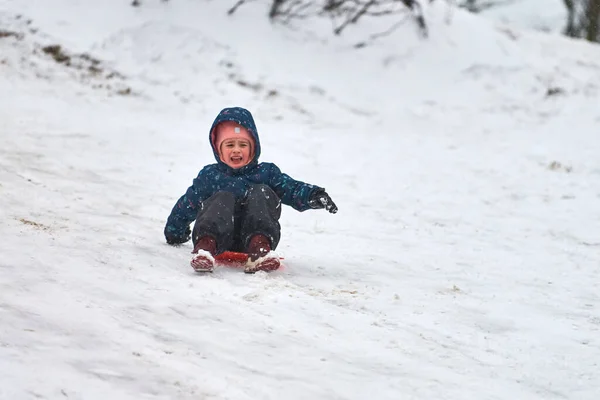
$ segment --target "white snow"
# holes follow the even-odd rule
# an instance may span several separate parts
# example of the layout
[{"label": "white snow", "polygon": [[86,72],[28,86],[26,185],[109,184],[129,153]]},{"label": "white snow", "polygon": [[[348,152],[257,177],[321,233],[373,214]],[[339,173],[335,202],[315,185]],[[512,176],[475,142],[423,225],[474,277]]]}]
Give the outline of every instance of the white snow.
[{"label": "white snow", "polygon": [[[559,34],[563,31],[567,24],[567,11],[564,0],[500,0],[495,2],[497,5],[482,10],[481,15],[485,16],[502,23],[517,26],[524,29],[532,29]],[[477,3],[487,3],[481,0]],[[581,1],[575,1],[577,5]]]},{"label": "white snow", "polygon": [[[352,47],[369,30],[384,26],[374,21],[333,38],[325,21],[307,21],[291,29],[268,23],[260,6],[249,4],[230,17],[224,14],[231,2],[194,0],[145,0],[140,8],[129,7],[129,1],[37,0],[0,0],[0,30],[23,34],[0,39],[0,399],[462,399],[598,399],[600,391],[600,47],[579,41],[509,28],[436,2],[426,8],[431,37],[422,40],[411,23],[359,50]],[[263,161],[272,161],[295,178],[326,187],[340,212],[283,210],[280,255],[285,258],[282,271],[252,275],[221,267],[209,276],[195,274],[189,264],[191,244],[171,248],[161,234],[170,209],[204,164],[215,162],[208,143],[208,128],[221,107],[242,105],[253,111],[261,136]],[[40,47],[59,43],[68,53],[92,56],[74,57],[70,68],[56,62]],[[88,68],[98,66],[102,71],[97,78]]]}]

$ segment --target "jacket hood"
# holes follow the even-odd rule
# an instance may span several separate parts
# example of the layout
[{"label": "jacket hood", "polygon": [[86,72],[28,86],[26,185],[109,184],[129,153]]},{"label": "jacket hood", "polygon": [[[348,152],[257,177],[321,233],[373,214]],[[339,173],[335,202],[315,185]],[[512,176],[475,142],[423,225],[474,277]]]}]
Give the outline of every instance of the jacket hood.
[{"label": "jacket hood", "polygon": [[209,138],[213,153],[218,164],[226,166],[229,168],[219,157],[219,152],[215,145],[216,137],[215,127],[221,122],[232,121],[246,128],[254,140],[254,154],[252,159],[249,164],[239,170],[243,170],[249,166],[257,164],[261,150],[258,133],[252,114],[246,109],[239,107],[232,107],[228,108],[225,108],[219,112],[212,125],[209,132]]}]

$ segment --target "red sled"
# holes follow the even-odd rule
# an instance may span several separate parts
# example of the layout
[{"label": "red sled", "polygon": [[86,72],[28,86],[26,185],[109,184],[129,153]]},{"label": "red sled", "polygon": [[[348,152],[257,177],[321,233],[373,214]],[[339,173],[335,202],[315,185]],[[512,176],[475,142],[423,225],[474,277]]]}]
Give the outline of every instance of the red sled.
[{"label": "red sled", "polygon": [[[225,266],[232,267],[241,268],[245,267],[249,256],[248,254],[243,252],[226,251],[219,254],[214,257],[216,263]],[[280,260],[283,260],[285,258],[279,257]],[[282,264],[279,269],[280,269],[284,266]]]}]

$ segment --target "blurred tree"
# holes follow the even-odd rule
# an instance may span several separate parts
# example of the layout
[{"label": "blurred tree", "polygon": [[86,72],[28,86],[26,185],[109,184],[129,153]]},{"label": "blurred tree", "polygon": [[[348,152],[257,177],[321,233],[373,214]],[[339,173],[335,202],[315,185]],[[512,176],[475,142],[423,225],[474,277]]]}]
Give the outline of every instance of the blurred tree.
[{"label": "blurred tree", "polygon": [[586,16],[587,28],[586,39],[590,41],[600,42],[599,28],[600,16],[600,0],[588,0],[586,11]]},{"label": "blurred tree", "polygon": [[[327,16],[332,20],[334,25],[333,32],[338,35],[351,25],[356,24],[363,18],[396,15],[411,15],[423,36],[427,36],[427,27],[419,1],[428,1],[426,0],[270,0],[271,4],[269,12],[269,18],[274,21],[285,23],[295,20],[316,16]],[[227,13],[232,14],[242,5],[253,0],[238,0]],[[371,36],[372,39],[391,32],[398,27],[402,21],[382,33]],[[356,46],[364,46],[364,42]],[[435,0],[427,0],[431,2]]]},{"label": "blurred tree", "polygon": [[565,29],[565,33],[567,36],[576,37],[577,35],[577,27],[579,25],[575,23],[575,0],[564,0],[565,5],[567,9],[567,25]]},{"label": "blurred tree", "polygon": [[567,9],[567,24],[564,31],[567,36],[579,38],[584,38],[589,41],[594,42],[600,42],[600,0],[563,0]]}]

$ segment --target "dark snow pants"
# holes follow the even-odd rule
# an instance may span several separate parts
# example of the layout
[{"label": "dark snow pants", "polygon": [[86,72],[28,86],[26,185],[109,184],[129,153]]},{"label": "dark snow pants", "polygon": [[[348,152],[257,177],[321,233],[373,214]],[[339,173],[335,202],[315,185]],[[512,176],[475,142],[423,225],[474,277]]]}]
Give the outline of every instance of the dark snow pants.
[{"label": "dark snow pants", "polygon": [[281,212],[281,203],[279,198],[268,185],[258,184],[250,187],[244,198],[237,201],[233,193],[221,191],[202,202],[194,225],[192,237],[194,248],[200,237],[207,235],[212,236],[217,242],[217,254],[227,251],[234,251],[245,252],[251,237],[256,234],[262,234],[271,240],[271,249],[275,250],[280,239],[280,227],[279,220]]}]

